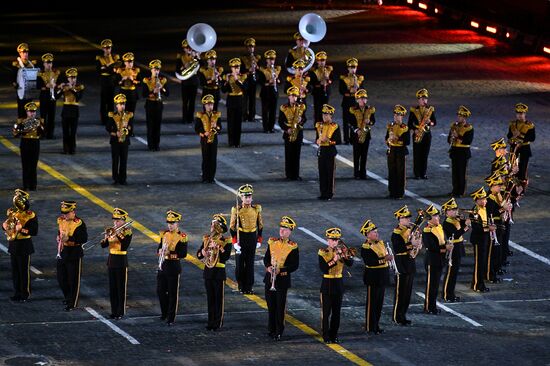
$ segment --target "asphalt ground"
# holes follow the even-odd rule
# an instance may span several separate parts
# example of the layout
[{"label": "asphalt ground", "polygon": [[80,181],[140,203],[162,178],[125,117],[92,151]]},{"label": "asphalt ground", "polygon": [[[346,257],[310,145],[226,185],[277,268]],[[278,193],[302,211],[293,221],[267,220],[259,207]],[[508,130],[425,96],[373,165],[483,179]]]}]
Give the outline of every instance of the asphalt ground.
[{"label": "asphalt ground", "polygon": [[[550,62],[547,58],[519,53],[497,41],[466,30],[450,29],[431,18],[403,7],[356,7],[348,9],[316,10],[328,23],[327,36],[312,49],[326,51],[338,74],[349,56],[360,59],[359,72],[366,74],[369,102],[378,109],[369,154],[367,182],[353,180],[351,146],[340,145],[336,171],[336,193],[332,202],[319,201],[316,149],[306,140],[301,153],[301,183],[284,180],[284,150],[280,133],[264,134],[260,122],[243,123],[242,149],[227,148],[225,132],[220,138],[216,184],[201,184],[199,140],[190,125],[182,124],[179,86],[173,81],[165,107],[160,152],[146,150],[143,100],[138,101],[135,136],[130,147],[127,186],[111,186],[109,138],[99,122],[99,90],[93,64],[101,38],[113,38],[115,53],[134,52],[138,63],[147,65],[150,59],[161,58],[166,75],[173,75],[175,55],[188,27],[200,21],[212,25],[218,34],[217,49],[220,66],[243,52],[242,40],[255,36],[258,52],[276,48],[280,65],[304,11],[290,11],[282,7],[204,11],[175,11],[123,18],[108,12],[102,17],[89,18],[84,14],[6,14],[0,17],[1,76],[0,101],[0,200],[7,209],[14,189],[21,186],[21,167],[17,144],[10,131],[16,114],[8,67],[20,42],[30,43],[32,60],[49,51],[56,55],[55,68],[78,67],[86,88],[81,107],[76,155],[61,155],[60,106],[58,110],[57,140],[42,140],[37,192],[31,192],[32,209],[38,213],[40,228],[33,257],[32,298],[23,304],[9,302],[12,290],[9,256],[0,251],[0,360],[9,365],[88,365],[121,364],[249,365],[258,363],[283,364],[465,365],[469,364],[530,365],[550,364],[549,337],[550,291],[546,285],[550,267],[547,226],[550,200],[548,157],[550,97]],[[356,262],[345,279],[346,287],[338,345],[325,346],[320,337],[319,287],[321,280],[316,256],[325,228],[340,226],[349,245],[359,247],[363,239],[358,230],[367,217],[378,225],[381,238],[388,241],[395,222],[392,212],[405,203],[414,209],[446,201],[451,187],[446,134],[460,104],[470,107],[475,134],[468,172],[468,192],[477,189],[488,174],[492,153],[488,144],[506,134],[508,121],[514,117],[513,105],[520,101],[529,105],[528,117],[536,123],[537,136],[530,165],[530,186],[516,213],[511,235],[513,256],[503,283],[490,286],[492,291],[481,295],[468,290],[474,264],[469,243],[456,290],[463,302],[446,304],[438,317],[421,313],[426,276],[419,258],[410,314],[412,327],[393,326],[391,320],[394,286],[387,287],[381,326],[386,332],[376,337],[363,333],[366,289],[362,282],[362,263]],[[198,261],[193,257],[214,213],[228,212],[235,201],[235,189],[246,182],[254,185],[254,201],[264,206],[264,238],[277,234],[279,217],[290,214],[299,224],[292,237],[299,243],[301,258],[288,298],[288,319],[283,341],[275,342],[268,338],[261,265],[265,244],[257,251],[255,296],[235,292],[233,256],[228,263],[224,326],[220,332],[206,332],[206,296]],[[109,310],[106,252],[98,247],[85,254],[79,309],[65,313],[55,275],[55,223],[61,199],[78,200],[78,215],[84,219],[92,238],[109,226],[112,207],[125,208],[135,222],[130,254],[127,316],[119,321],[106,320]],[[415,90],[427,87],[440,124],[434,129],[427,180],[407,180],[407,195],[403,201],[387,200],[384,130],[394,104],[415,105]],[[178,318],[173,328],[158,320],[160,310],[156,294],[156,232],[165,228],[165,211],[172,208],[184,214],[181,227],[190,236],[188,261],[183,263]],[[337,107],[336,120],[341,123],[340,98],[335,87],[330,102]],[[304,138],[315,140],[310,117]],[[471,198],[460,198],[459,207],[471,208]],[[407,172],[413,167],[409,156]]]}]

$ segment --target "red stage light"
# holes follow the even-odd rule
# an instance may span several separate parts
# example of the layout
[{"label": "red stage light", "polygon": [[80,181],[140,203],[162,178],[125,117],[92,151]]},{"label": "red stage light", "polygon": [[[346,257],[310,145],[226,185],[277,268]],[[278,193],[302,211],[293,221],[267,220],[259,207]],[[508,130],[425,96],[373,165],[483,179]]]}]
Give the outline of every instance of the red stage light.
[{"label": "red stage light", "polygon": [[471,21],[470,25],[475,28],[479,28],[479,23],[474,21]]},{"label": "red stage light", "polygon": [[489,26],[487,26],[486,29],[488,32],[495,34],[497,33],[497,28]]},{"label": "red stage light", "polygon": [[427,8],[428,8],[426,4],[422,3],[418,3],[418,7],[422,9],[427,10]]}]

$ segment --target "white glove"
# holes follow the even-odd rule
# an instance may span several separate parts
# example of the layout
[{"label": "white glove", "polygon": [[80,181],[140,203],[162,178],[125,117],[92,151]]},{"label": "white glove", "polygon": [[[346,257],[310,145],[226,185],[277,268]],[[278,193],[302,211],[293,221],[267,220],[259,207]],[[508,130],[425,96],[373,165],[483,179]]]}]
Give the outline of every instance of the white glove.
[{"label": "white glove", "polygon": [[261,244],[261,242],[257,242],[256,247],[256,249],[260,248]]},{"label": "white glove", "polygon": [[239,243],[235,243],[234,246],[236,255],[237,254],[241,254],[241,245],[240,247]]}]

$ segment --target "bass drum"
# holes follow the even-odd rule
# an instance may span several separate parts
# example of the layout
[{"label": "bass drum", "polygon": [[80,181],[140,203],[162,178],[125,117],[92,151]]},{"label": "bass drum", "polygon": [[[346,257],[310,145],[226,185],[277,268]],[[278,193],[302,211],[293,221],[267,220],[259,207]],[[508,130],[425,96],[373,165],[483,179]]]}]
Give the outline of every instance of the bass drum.
[{"label": "bass drum", "polygon": [[17,93],[19,99],[34,99],[38,98],[39,94],[39,90],[37,88],[37,79],[40,68],[19,68],[17,75],[17,82],[18,86]]}]

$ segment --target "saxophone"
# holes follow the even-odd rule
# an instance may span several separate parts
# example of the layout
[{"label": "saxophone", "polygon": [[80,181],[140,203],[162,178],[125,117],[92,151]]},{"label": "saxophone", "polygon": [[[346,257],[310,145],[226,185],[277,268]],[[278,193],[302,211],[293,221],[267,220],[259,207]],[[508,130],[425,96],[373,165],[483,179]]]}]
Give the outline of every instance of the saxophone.
[{"label": "saxophone", "polygon": [[388,124],[387,129],[388,127],[388,137],[386,141],[387,149],[386,153],[389,155],[391,151],[391,144],[395,142],[397,138],[397,137],[393,131],[395,124],[394,122],[391,122],[391,124]]},{"label": "saxophone", "polygon": [[367,110],[366,106],[365,109],[362,113],[362,122],[358,127],[358,142],[362,145],[365,141],[367,136],[370,131],[370,126],[368,122],[365,117],[365,113]]},{"label": "saxophone", "polygon": [[212,123],[211,118],[211,116],[209,116],[210,126],[210,133],[207,138],[207,143],[213,143],[218,131],[216,127],[217,122]]},{"label": "saxophone", "polygon": [[127,137],[129,133],[128,126],[128,122],[126,119],[126,111],[123,111],[122,115],[121,116],[120,122],[117,122],[117,128],[119,132],[120,130],[120,135],[118,138],[118,142],[121,143],[125,142],[126,138]]},{"label": "saxophone", "polygon": [[418,125],[418,129],[415,131],[414,138],[414,142],[419,144],[422,140],[426,132],[429,131],[430,127],[428,124],[428,122],[434,110],[434,106],[430,106],[424,113]]},{"label": "saxophone", "polygon": [[291,123],[287,123],[287,126],[291,129],[291,133],[289,135],[289,142],[295,142],[297,139],[298,135],[300,131],[303,127],[300,123],[299,119],[300,119],[301,115],[299,115],[300,104],[296,104],[295,111],[292,118]]},{"label": "saxophone", "polygon": [[162,267],[168,250],[168,243],[163,237],[162,241],[162,245],[158,253],[159,258],[158,259],[158,270],[161,271],[162,271]]}]

